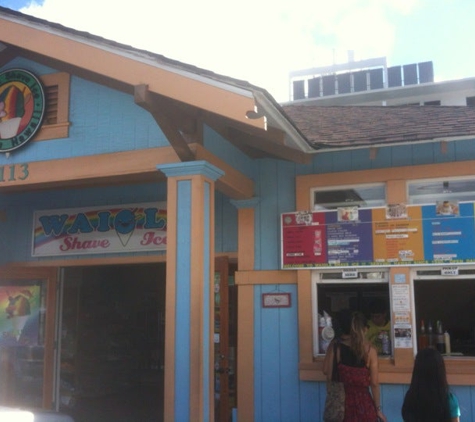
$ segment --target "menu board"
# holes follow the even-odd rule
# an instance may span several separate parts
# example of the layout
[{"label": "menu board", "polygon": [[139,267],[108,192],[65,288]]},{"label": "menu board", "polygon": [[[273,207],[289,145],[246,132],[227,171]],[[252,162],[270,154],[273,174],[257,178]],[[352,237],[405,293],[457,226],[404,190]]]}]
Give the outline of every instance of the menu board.
[{"label": "menu board", "polygon": [[312,268],[332,266],[373,266],[437,264],[475,262],[475,223],[473,202],[449,204],[446,201],[432,205],[419,205],[407,206],[403,204],[391,205],[384,207],[361,209],[355,207],[324,211],[285,213],[281,215],[281,265],[283,269],[300,268]]}]

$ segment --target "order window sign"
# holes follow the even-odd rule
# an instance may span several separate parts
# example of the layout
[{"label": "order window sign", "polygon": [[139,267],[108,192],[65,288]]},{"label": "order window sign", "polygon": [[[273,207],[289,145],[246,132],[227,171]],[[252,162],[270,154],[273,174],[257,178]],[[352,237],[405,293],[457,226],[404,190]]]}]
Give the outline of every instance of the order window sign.
[{"label": "order window sign", "polygon": [[21,147],[33,137],[41,125],[45,109],[45,97],[43,88],[39,80],[31,73],[27,71],[19,69],[12,69],[0,73],[0,152],[7,152]]}]

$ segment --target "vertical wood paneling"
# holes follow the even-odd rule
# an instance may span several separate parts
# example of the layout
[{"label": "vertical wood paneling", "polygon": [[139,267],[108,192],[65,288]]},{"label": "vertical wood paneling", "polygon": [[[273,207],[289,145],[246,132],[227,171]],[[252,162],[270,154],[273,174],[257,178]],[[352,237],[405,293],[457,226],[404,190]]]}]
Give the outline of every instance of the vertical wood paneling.
[{"label": "vertical wood paneling", "polygon": [[221,211],[223,214],[221,220],[223,225],[222,234],[222,252],[233,252],[237,251],[238,247],[238,223],[237,225],[238,217],[238,210],[230,201],[226,196],[223,202]]},{"label": "vertical wood paneling", "polygon": [[429,164],[434,162],[434,158],[433,145],[431,144],[414,144],[412,147],[412,152],[410,156],[412,159],[411,165],[418,165]]},{"label": "vertical wood paneling", "polygon": [[300,422],[311,422],[320,421],[320,411],[323,407],[324,394],[319,390],[325,389],[325,384],[312,382],[299,382],[300,392],[299,402],[300,410]]},{"label": "vertical wood paneling", "polygon": [[280,310],[271,308],[263,309],[260,302],[260,294],[273,289],[263,285],[256,299],[256,303],[255,314],[260,313],[260,320],[261,324],[258,333],[260,337],[258,342],[260,345],[260,361],[261,383],[260,381],[261,395],[262,421],[281,421],[280,408],[280,404],[282,398],[280,388],[281,383],[280,372],[281,353],[280,346],[281,328],[279,324],[279,315]]},{"label": "vertical wood paneling", "polygon": [[300,421],[299,390],[300,382],[298,374],[295,370],[299,363],[298,350],[295,346],[298,342],[298,324],[297,313],[298,315],[297,289],[297,285],[284,285],[279,287],[279,290],[291,293],[292,303],[292,308],[284,308],[279,310],[280,342],[279,346],[280,350],[280,392],[281,398],[280,402],[281,410],[281,421]]},{"label": "vertical wood paneling", "polygon": [[280,221],[280,213],[295,211],[295,202],[296,164],[288,162],[281,161],[278,162],[277,177],[275,183],[277,187],[277,213]]},{"label": "vertical wood paneling", "polygon": [[[57,159],[69,157],[148,148],[155,146],[162,146],[169,145],[167,140],[149,113],[135,104],[132,96],[111,89],[73,76],[71,80],[70,101],[70,113],[69,120],[74,123],[70,126],[68,138],[29,143],[28,147],[19,149],[8,158],[3,153],[0,157],[0,165],[12,163],[22,163],[34,161]],[[21,60],[22,67],[26,67],[39,75],[55,71],[27,60]]]},{"label": "vertical wood paneling", "polygon": [[384,384],[380,386],[381,394],[381,403],[384,414],[385,414],[390,422],[402,421],[401,413],[401,409],[405,393],[408,387],[404,385],[392,385]]},{"label": "vertical wood paneling", "polygon": [[383,168],[388,167],[392,165],[392,152],[391,148],[378,148],[375,156],[373,160],[370,160],[370,164],[372,169],[379,168]]},{"label": "vertical wood paneling", "polygon": [[[251,363],[254,370],[254,395],[253,399],[254,405],[254,419],[250,419],[256,421],[263,421],[263,384],[265,380],[263,376],[263,348],[261,332],[262,330],[262,314],[260,311],[260,296],[262,292],[262,286],[250,286],[253,290],[252,302],[253,306],[252,314],[254,318],[253,337],[254,351],[253,362]],[[241,305],[239,301],[237,305]],[[272,329],[276,330],[276,326]]]},{"label": "vertical wood paneling", "polygon": [[322,173],[326,173],[333,172],[333,160],[334,154],[327,152],[323,153],[318,153],[314,155],[313,161],[314,167],[312,173],[303,173],[305,174]]},{"label": "vertical wood paneling", "polygon": [[471,421],[475,421],[475,388],[472,386],[468,387],[464,386],[450,386],[451,390],[457,397],[461,411],[461,421],[466,422]]},{"label": "vertical wood paneling", "polygon": [[215,227],[216,225],[215,234],[215,252],[223,252],[224,248],[224,240],[225,234],[224,227],[225,227],[223,219],[224,217],[224,211],[223,213],[225,199],[224,195],[218,192],[215,196]]},{"label": "vertical wood paneling", "polygon": [[434,161],[437,163],[451,162],[455,161],[455,142],[440,142],[435,144],[434,145]]},{"label": "vertical wood paneling", "polygon": [[351,158],[352,151],[346,150],[342,150],[344,151],[337,151],[332,153],[333,168],[332,172],[348,171],[351,170],[351,165],[352,161]]},{"label": "vertical wood paneling", "polygon": [[467,140],[454,142],[455,156],[455,161],[471,160],[475,159],[475,146],[474,144],[475,140]]},{"label": "vertical wood paneling", "polygon": [[218,157],[225,161],[230,165],[247,176],[253,178],[254,174],[254,161],[250,158],[239,149],[224,139],[216,132],[208,126],[205,125],[203,133],[204,143],[204,147]]},{"label": "vertical wood paneling", "polygon": [[412,165],[412,146],[408,145],[404,145],[402,146],[392,147],[388,148],[390,152],[391,158],[390,166],[398,167],[403,166]]},{"label": "vertical wood paneling", "polygon": [[255,229],[255,210],[252,208],[244,208],[238,210],[238,221],[239,219],[238,228],[239,232],[238,237],[239,237],[238,254],[238,266],[239,270],[254,270],[255,254],[255,241],[254,237]]},{"label": "vertical wood paneling", "polygon": [[279,227],[277,196],[278,187],[276,181],[278,178],[278,166],[275,160],[263,160],[260,167],[259,182],[259,201],[258,212],[260,220],[260,227],[259,225],[260,236],[259,243],[256,242],[256,246],[260,251],[260,261],[256,263],[259,269],[273,269],[278,268],[279,256],[278,252],[279,238]]},{"label": "vertical wood paneling", "polygon": [[371,162],[369,158],[370,154],[369,149],[364,148],[366,149],[358,149],[351,152],[351,168],[346,169],[349,170],[362,170],[368,168],[368,165],[371,165]]}]

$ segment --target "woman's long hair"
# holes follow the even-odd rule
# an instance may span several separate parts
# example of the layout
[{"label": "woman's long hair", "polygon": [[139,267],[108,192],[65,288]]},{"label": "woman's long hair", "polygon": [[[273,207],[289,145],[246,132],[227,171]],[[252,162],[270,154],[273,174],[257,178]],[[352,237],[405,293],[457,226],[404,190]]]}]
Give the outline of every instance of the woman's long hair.
[{"label": "woman's long hair", "polygon": [[402,411],[402,415],[405,422],[445,422],[451,420],[449,408],[449,389],[447,381],[445,365],[442,355],[436,350],[431,348],[427,348],[419,351],[416,357],[410,386],[405,396]]},{"label": "woman's long hair", "polygon": [[338,335],[345,334],[350,336],[350,348],[356,356],[359,361],[367,362],[367,349],[365,346],[365,333],[367,326],[367,318],[360,312],[356,312],[346,309],[339,312],[337,316],[337,331]]}]

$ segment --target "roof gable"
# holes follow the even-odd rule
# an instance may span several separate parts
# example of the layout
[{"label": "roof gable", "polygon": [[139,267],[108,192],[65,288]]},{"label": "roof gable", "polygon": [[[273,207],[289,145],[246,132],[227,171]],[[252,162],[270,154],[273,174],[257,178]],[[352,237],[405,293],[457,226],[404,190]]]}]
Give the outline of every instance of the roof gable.
[{"label": "roof gable", "polygon": [[[306,160],[301,150],[309,147],[305,139],[280,109],[277,103],[265,90],[243,81],[224,76],[170,59],[160,55],[121,44],[96,36],[0,7],[0,66],[20,55],[34,61],[134,95],[137,104],[152,113],[160,126],[169,125],[173,136],[171,143],[177,142],[178,151],[186,150],[187,140],[181,134],[187,130],[176,125],[183,121],[190,128],[189,120],[203,122],[216,129],[232,142],[236,142],[235,137],[228,134],[229,128],[252,137],[252,142],[237,143],[239,147],[256,156],[268,156],[301,161]],[[191,152],[187,150],[181,159],[192,159]],[[160,117],[170,109],[165,121]],[[272,152],[274,144],[279,148]],[[183,117],[177,119],[178,113]]]}]

